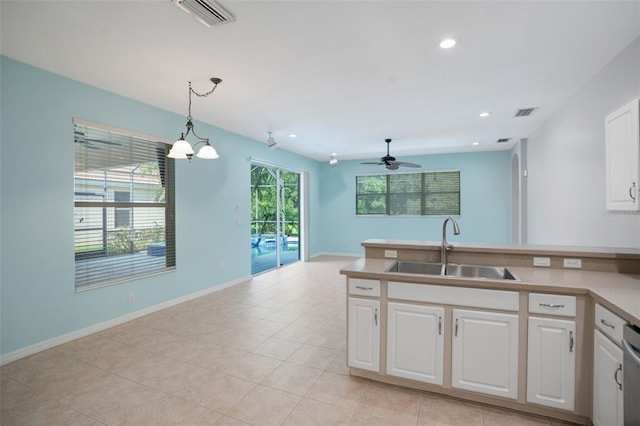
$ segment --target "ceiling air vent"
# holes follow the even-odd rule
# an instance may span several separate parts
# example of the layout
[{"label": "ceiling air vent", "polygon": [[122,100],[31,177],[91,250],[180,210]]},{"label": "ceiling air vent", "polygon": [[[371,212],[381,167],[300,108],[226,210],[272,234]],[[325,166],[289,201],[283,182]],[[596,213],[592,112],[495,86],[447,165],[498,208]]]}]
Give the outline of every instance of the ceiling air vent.
[{"label": "ceiling air vent", "polygon": [[191,14],[202,23],[208,27],[213,27],[213,26],[235,21],[235,17],[218,3],[212,0],[172,0],[178,7]]},{"label": "ceiling air vent", "polygon": [[507,142],[512,138],[501,138],[497,140],[497,143],[503,143]]},{"label": "ceiling air vent", "polygon": [[532,107],[530,108],[523,108],[518,110],[514,116],[515,117],[525,117],[530,115],[538,108],[536,107]]}]

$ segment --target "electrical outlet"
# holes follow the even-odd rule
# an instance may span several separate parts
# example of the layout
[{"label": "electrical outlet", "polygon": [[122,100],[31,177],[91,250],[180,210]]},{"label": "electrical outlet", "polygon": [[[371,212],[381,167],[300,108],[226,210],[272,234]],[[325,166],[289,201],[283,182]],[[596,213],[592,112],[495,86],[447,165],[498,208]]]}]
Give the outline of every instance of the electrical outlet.
[{"label": "electrical outlet", "polygon": [[534,257],[533,260],[533,266],[544,267],[549,267],[550,265],[550,258],[548,257]]},{"label": "electrical outlet", "polygon": [[384,252],[384,256],[387,258],[397,258],[397,250],[385,250]]},{"label": "electrical outlet", "polygon": [[128,297],[128,304],[131,305],[134,303],[134,296],[133,294],[129,294]]},{"label": "electrical outlet", "polygon": [[565,258],[564,261],[564,267],[567,268],[582,268],[582,260],[580,259],[571,259]]}]

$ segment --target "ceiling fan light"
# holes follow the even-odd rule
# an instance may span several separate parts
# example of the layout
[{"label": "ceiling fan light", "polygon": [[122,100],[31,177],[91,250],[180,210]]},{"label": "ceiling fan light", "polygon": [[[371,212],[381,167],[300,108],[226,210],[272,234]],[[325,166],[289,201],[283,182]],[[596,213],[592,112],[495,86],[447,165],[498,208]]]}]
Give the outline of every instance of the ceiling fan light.
[{"label": "ceiling fan light", "polygon": [[217,152],[213,146],[212,146],[207,142],[199,151],[196,155],[198,158],[205,159],[217,159],[220,157],[219,156]]}]

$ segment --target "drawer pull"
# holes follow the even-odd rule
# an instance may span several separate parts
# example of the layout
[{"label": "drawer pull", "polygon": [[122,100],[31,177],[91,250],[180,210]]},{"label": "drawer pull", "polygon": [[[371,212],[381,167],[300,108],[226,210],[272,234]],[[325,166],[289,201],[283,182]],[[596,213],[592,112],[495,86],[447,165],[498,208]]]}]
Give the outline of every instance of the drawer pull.
[{"label": "drawer pull", "polygon": [[606,326],[607,327],[611,327],[609,328],[615,329],[615,325],[614,325],[611,323],[610,323],[604,319],[601,319],[600,321],[602,325]]},{"label": "drawer pull", "polygon": [[368,287],[358,286],[356,284],[355,288],[358,289],[365,290],[369,291],[374,289],[372,287]]},{"label": "drawer pull", "polygon": [[563,304],[553,304],[541,303],[539,304],[541,307],[556,308],[563,308],[566,306]]}]

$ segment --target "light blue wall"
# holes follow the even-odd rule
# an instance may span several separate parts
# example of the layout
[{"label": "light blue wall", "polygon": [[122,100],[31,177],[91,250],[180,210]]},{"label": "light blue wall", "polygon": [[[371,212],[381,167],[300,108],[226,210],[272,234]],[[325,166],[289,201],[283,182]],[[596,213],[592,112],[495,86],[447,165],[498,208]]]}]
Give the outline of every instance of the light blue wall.
[{"label": "light blue wall", "polygon": [[[250,156],[299,170],[308,170],[310,177],[310,252],[360,253],[360,241],[370,238],[392,238],[436,240],[440,238],[442,218],[355,218],[355,174],[376,173],[377,169],[342,160],[337,168],[281,150],[268,150],[265,144],[196,121],[199,134],[210,136],[221,158],[215,161],[176,162],[177,271],[79,293],[74,291],[73,190],[74,151],[72,118],[76,117],[170,139],[184,128],[185,117],[156,108],[61,77],[0,56],[1,95],[0,174],[0,241],[1,327],[0,354],[6,354],[40,342],[202,290],[250,276],[249,211]],[[462,214],[459,221],[463,233],[450,241],[509,242],[510,194],[509,152],[411,157],[402,159],[421,163],[424,170],[460,169],[462,173]],[[135,294],[135,304],[127,305],[128,294]],[[243,225],[235,226],[238,218]]]},{"label": "light blue wall", "polygon": [[[437,241],[441,240],[443,217],[384,217],[357,217],[355,213],[355,176],[365,174],[384,173],[386,169],[375,166],[361,165],[359,161],[341,161],[336,168],[325,167],[322,179],[320,216],[321,220],[320,246],[322,251],[342,253],[363,253],[360,241],[371,238],[402,239]],[[420,164],[423,171],[461,170],[461,216],[455,217],[461,228],[460,236],[453,236],[450,228],[448,234],[450,241],[501,243],[510,243],[510,193],[511,189],[510,174],[510,153],[506,151],[405,157],[401,160]],[[398,172],[410,172],[414,169],[405,169]]]},{"label": "light blue wall", "polygon": [[[176,168],[177,271],[80,293],[74,291],[73,190],[74,151],[72,119],[76,117],[170,139],[175,138],[184,127],[185,117],[162,110],[55,75],[0,56],[1,88],[1,241],[1,353],[6,353],[176,298],[250,275],[249,216],[250,155],[310,172],[311,237],[319,232],[314,224],[318,211],[319,175],[320,163],[282,150],[269,151],[265,144],[196,121],[199,134],[210,136],[221,157],[215,161],[194,160],[191,164],[178,160]],[[319,249],[313,237],[309,248],[312,254]],[[135,304],[127,305],[127,294],[135,294]],[[242,226],[236,226],[236,219],[241,219]],[[240,206],[240,214],[235,211],[236,203]]]}]

